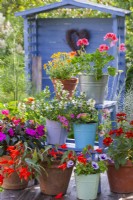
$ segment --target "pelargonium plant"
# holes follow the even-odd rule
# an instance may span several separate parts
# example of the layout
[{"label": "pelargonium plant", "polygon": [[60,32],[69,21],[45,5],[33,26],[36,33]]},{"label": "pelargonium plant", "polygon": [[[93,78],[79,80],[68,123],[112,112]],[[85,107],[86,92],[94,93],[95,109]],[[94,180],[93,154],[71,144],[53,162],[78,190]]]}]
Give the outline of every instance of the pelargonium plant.
[{"label": "pelargonium plant", "polygon": [[75,170],[74,170],[77,175],[85,175],[101,173],[105,172],[107,169],[107,160],[109,159],[106,154],[102,152],[102,149],[99,149],[99,148],[94,151],[93,147],[92,147],[89,145],[85,147],[79,155],[77,155],[77,160],[75,168]]},{"label": "pelargonium plant", "polygon": [[[80,46],[80,50],[78,50],[78,55],[76,56],[72,59],[72,63],[79,73],[92,74],[95,76],[96,80],[98,80],[102,78],[102,74],[103,75],[107,65],[108,64],[110,65],[110,62],[114,60],[114,58],[113,56],[108,54],[108,52],[110,49],[111,48],[117,44],[118,40],[117,36],[113,33],[107,33],[104,37],[104,41],[108,41],[109,44],[102,44],[97,48],[95,52],[91,53],[86,53],[85,48],[85,46],[89,45],[89,43],[87,39],[86,38],[80,39],[77,42],[77,46]],[[116,68],[111,66],[109,66],[107,68],[107,74],[113,76],[115,76],[118,72]],[[124,52],[126,49],[125,45],[123,42],[118,48],[119,51]]]},{"label": "pelargonium plant", "polygon": [[27,146],[33,148],[38,147],[38,148],[42,147],[42,143],[43,145],[45,141],[45,127],[42,125],[38,124],[33,120],[24,121],[24,119],[16,117],[17,116],[11,116],[9,110],[2,110],[1,113],[3,117],[2,118],[0,121],[0,156],[5,155],[6,153],[6,148],[7,150],[8,146],[13,145],[19,142],[20,141],[27,144]]},{"label": "pelargonium plant", "polygon": [[128,122],[126,113],[121,112],[116,114],[116,119],[117,119],[115,123],[113,122],[114,127],[113,128],[112,130],[111,126],[106,133],[104,137],[103,143],[107,151],[108,156],[110,157],[116,168],[118,168],[123,165],[125,165],[127,161],[131,161],[133,164],[133,120]]}]

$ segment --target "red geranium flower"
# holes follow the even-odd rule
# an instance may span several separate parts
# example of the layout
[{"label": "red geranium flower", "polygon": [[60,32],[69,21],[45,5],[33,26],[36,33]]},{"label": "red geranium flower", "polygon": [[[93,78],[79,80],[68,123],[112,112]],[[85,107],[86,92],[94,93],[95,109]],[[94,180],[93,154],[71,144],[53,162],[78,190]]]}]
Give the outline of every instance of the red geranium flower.
[{"label": "red geranium flower", "polygon": [[109,146],[113,141],[111,137],[107,137],[103,140],[103,144],[106,146]]},{"label": "red geranium flower", "polygon": [[126,138],[133,138],[133,131],[132,130],[127,132],[126,133]]},{"label": "red geranium flower", "polygon": [[4,167],[3,173],[7,173],[9,177],[14,171],[15,173],[15,170],[11,168],[6,166],[7,167]]},{"label": "red geranium flower", "polygon": [[109,46],[108,46],[105,44],[101,44],[98,49],[100,52],[107,51],[109,50]]},{"label": "red geranium flower", "polygon": [[130,120],[130,125],[133,126],[133,119],[131,122]]},{"label": "red geranium flower", "polygon": [[116,136],[119,136],[124,133],[122,128],[120,126],[120,128],[116,130]]},{"label": "red geranium flower", "polygon": [[117,120],[119,122],[126,120],[126,113],[122,112],[116,114]]}]

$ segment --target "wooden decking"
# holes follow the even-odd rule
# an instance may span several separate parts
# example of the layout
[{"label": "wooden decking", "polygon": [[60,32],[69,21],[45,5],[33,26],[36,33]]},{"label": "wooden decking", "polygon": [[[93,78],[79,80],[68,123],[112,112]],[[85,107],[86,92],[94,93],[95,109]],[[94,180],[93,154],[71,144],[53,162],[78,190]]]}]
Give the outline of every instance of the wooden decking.
[{"label": "wooden decking", "polygon": [[[24,190],[12,191],[14,190],[5,190],[4,192],[0,193],[0,200],[55,200],[55,198],[53,197],[42,194],[40,191],[39,185],[34,185],[36,186],[29,187]],[[106,174],[102,174],[101,177],[101,187],[102,189],[100,194],[98,194],[97,200],[133,200],[133,193],[131,194],[117,194],[110,192],[107,178]],[[61,200],[77,200],[76,195],[76,190],[74,177],[72,176],[67,193]]]}]

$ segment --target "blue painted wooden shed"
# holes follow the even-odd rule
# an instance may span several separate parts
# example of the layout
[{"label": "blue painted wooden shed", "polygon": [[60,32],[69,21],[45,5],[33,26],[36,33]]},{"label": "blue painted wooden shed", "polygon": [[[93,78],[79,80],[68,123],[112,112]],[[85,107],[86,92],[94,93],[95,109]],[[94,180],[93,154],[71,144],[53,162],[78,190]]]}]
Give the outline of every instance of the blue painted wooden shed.
[{"label": "blue painted wooden shed", "polygon": [[[48,84],[53,92],[53,87],[51,82],[49,78],[46,74],[43,68],[43,64],[47,62],[50,58],[52,54],[59,51],[63,52],[67,52],[71,51],[71,49],[67,42],[66,37],[66,33],[70,30],[74,29],[79,30],[88,29],[90,37],[89,41],[90,45],[86,49],[87,52],[93,52],[103,41],[104,35],[108,32],[114,32],[117,36],[119,40],[118,45],[125,42],[126,26],[125,28],[125,17],[131,13],[130,11],[118,8],[90,2],[86,0],[63,0],[60,2],[58,2],[44,6],[27,10],[20,12],[15,13],[16,16],[22,16],[24,19],[24,41],[25,57],[25,61],[26,73],[30,75],[32,74],[32,68],[36,68],[36,63],[33,64],[34,58],[41,58],[40,66],[41,66],[42,77],[36,79],[41,79],[40,85],[42,90]],[[48,12],[60,8],[69,8],[67,9],[79,8],[90,9],[99,11],[110,14],[111,17],[105,18],[38,18],[38,14]],[[110,77],[108,87],[108,91],[107,100],[115,100],[120,90],[124,91],[124,84],[126,68],[125,59],[125,53],[118,53],[117,48],[115,46],[111,52],[115,57],[115,58],[112,64],[117,68],[125,71],[120,76]],[[38,70],[33,73],[37,74]]]}]

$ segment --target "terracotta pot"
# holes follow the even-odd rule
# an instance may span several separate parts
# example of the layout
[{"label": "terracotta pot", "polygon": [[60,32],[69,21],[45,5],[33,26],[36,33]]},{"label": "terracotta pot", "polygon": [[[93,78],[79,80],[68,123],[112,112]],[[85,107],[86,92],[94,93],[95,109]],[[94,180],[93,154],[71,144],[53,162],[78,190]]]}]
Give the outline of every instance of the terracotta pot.
[{"label": "terracotta pot", "polygon": [[107,173],[110,187],[110,189],[112,192],[121,193],[132,193],[133,191],[133,163],[132,165],[131,161],[128,161],[126,165],[122,166],[118,169],[115,168],[114,164],[110,164],[108,165],[108,169]]},{"label": "terracotta pot", "polygon": [[70,79],[66,80],[68,79],[64,80],[60,79],[52,79],[52,84],[53,82],[55,93],[56,91],[56,81],[61,81],[61,82],[63,85],[63,89],[68,91],[69,92],[69,96],[67,97],[72,97],[75,90],[77,86],[78,82],[78,78],[72,78]]},{"label": "terracotta pot", "polygon": [[[28,181],[22,180],[21,180],[16,172],[15,172],[11,174],[12,175],[7,178],[4,178],[4,180],[2,186],[4,189],[10,189],[14,190],[25,189],[27,187],[28,183]],[[2,159],[6,159],[10,160],[11,159],[10,156],[5,156],[7,155],[0,157],[0,161],[2,161]],[[7,164],[3,165],[6,166],[6,165]]]},{"label": "terracotta pot", "polygon": [[41,192],[48,195],[56,195],[60,193],[66,194],[66,193],[70,179],[72,173],[73,167],[68,168],[64,170],[60,169],[57,168],[60,162],[54,162],[49,168],[46,163],[43,163],[42,166],[46,171],[47,172],[43,171],[42,170],[41,174],[38,179],[40,186]]}]

